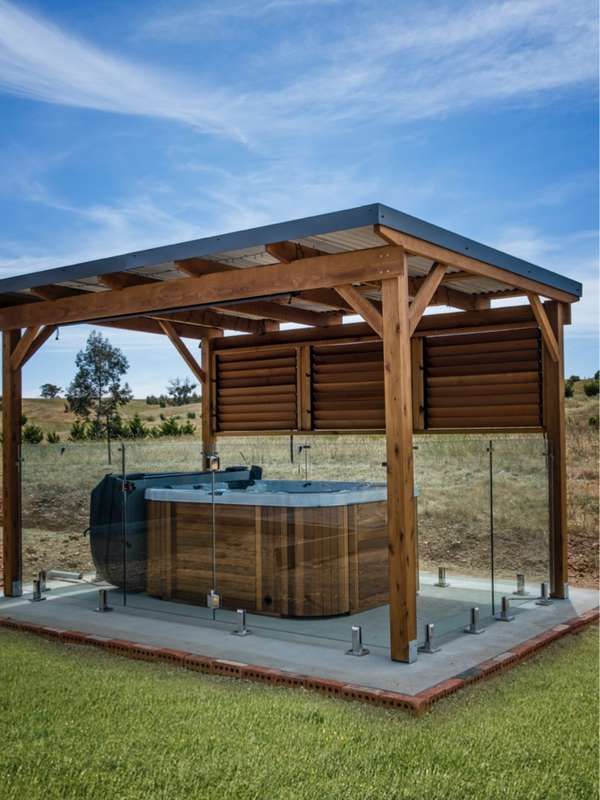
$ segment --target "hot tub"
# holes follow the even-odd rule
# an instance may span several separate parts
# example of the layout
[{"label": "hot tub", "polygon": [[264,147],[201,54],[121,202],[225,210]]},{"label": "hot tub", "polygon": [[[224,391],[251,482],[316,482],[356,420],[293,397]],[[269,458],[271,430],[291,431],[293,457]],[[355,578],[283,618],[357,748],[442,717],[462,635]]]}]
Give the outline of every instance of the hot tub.
[{"label": "hot tub", "polygon": [[[256,480],[239,489],[215,482],[214,499],[210,485],[194,485],[146,489],[148,526],[148,594],[162,598],[204,604],[208,592],[214,588],[221,594],[223,606],[271,615],[313,617],[355,613],[387,602],[387,509],[385,484],[353,482]],[[216,581],[213,587],[213,538],[215,543],[214,562]]]}]

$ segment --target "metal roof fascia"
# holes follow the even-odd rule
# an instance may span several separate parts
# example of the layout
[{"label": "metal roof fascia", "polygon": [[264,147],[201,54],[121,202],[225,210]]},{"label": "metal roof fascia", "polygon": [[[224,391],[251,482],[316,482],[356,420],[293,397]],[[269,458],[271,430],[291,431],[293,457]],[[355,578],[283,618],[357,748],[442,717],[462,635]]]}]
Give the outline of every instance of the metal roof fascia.
[{"label": "metal roof fascia", "polygon": [[582,284],[567,277],[533,264],[447,230],[386,206],[380,204],[380,224],[385,225],[407,234],[458,253],[463,254],[497,267],[577,296],[582,297]]}]

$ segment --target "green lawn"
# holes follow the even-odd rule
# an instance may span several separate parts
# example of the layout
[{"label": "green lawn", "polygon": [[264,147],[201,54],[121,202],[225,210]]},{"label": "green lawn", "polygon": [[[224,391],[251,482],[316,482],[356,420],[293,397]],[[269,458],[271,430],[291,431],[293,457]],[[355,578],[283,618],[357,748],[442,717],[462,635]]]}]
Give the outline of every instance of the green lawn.
[{"label": "green lawn", "polygon": [[0,722],[4,738],[0,754],[0,796],[3,800],[142,799],[165,800],[212,798],[219,800],[300,798],[308,800],[421,798],[578,800],[597,798],[598,730],[598,638],[596,629],[561,640],[531,661],[498,678],[470,688],[438,704],[430,714],[418,720],[403,714],[324,698],[309,693],[187,673],[163,666],[133,662],[83,648],[71,647],[0,629]]}]

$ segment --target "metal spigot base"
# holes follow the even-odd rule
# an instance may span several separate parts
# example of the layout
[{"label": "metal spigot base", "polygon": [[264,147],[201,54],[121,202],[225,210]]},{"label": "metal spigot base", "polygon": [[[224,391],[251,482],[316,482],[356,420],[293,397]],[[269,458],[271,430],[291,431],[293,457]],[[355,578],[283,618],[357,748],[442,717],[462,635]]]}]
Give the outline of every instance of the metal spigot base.
[{"label": "metal spigot base", "polygon": [[40,602],[46,600],[46,597],[42,596],[38,597],[34,597],[28,598],[28,601],[31,602]]},{"label": "metal spigot base", "polygon": [[509,613],[507,613],[500,611],[495,614],[494,617],[497,621],[509,622],[514,620],[515,616]]},{"label": "metal spigot base", "polygon": [[553,604],[553,601],[549,598],[540,598],[534,602],[536,603],[534,604],[541,606],[549,606]]},{"label": "metal spigot base", "polygon": [[361,656],[369,655],[370,650],[364,647],[359,648],[361,649],[355,650],[352,648],[346,651],[346,655],[356,656],[360,657]]},{"label": "metal spigot base", "polygon": [[422,653],[433,654],[439,652],[442,648],[434,646],[431,642],[426,642],[417,648],[418,652]]},{"label": "metal spigot base", "polygon": [[94,612],[103,613],[105,613],[113,611],[113,607],[107,606],[105,607],[98,607],[94,609]]},{"label": "metal spigot base", "polygon": [[442,588],[446,588],[450,587],[450,583],[446,581],[444,582],[437,582],[433,584],[436,587]]},{"label": "metal spigot base", "polygon": [[463,632],[469,634],[477,635],[481,634],[485,632],[485,628],[469,625],[463,629]]},{"label": "metal spigot base", "polygon": [[518,597],[529,596],[530,594],[531,593],[525,590],[517,590],[512,593],[514,597]]},{"label": "metal spigot base", "polygon": [[237,629],[232,631],[232,635],[241,636],[247,636],[251,634],[251,631],[247,629]]}]

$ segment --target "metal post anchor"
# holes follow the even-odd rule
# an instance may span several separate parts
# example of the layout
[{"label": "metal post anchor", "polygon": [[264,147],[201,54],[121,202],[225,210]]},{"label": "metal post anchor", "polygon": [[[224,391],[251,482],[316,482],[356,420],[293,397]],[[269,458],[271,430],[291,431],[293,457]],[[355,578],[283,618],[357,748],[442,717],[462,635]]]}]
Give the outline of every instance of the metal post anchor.
[{"label": "metal post anchor", "polygon": [[346,651],[346,655],[359,656],[364,656],[369,654],[369,650],[362,645],[362,626],[352,626],[352,647]]},{"label": "metal post anchor", "polygon": [[515,617],[510,612],[510,599],[506,596],[501,597],[501,611],[494,615],[496,620],[508,622],[513,621]]},{"label": "metal post anchor", "polygon": [[542,606],[547,606],[552,605],[553,602],[549,595],[549,586],[548,582],[541,582],[541,594],[539,599],[535,601],[536,604]]},{"label": "metal post anchor", "polygon": [[464,628],[464,632],[470,634],[474,634],[476,635],[481,634],[486,630],[480,624],[480,609],[477,607],[472,607],[470,613],[470,624]]},{"label": "metal post anchor", "polygon": [[95,612],[104,613],[112,611],[114,609],[108,605],[107,599],[108,597],[108,593],[107,589],[102,588],[98,590],[98,607],[94,610]]},{"label": "metal post anchor", "polygon": [[52,590],[47,587],[47,575],[46,570],[40,570],[38,574],[38,578],[40,582],[40,589],[42,593],[47,592]]},{"label": "metal post anchor", "polygon": [[427,653],[432,654],[440,651],[441,648],[435,646],[433,641],[434,631],[434,623],[429,623],[425,625],[425,640],[423,644],[418,647],[418,652]]},{"label": "metal post anchor", "polygon": [[441,588],[447,588],[451,585],[446,579],[446,567],[438,567],[438,581],[433,585]]},{"label": "metal post anchor", "polygon": [[516,580],[517,586],[516,591],[512,594],[515,596],[528,596],[529,594],[525,587],[525,574],[516,574]]},{"label": "metal post anchor", "polygon": [[246,609],[237,609],[237,613],[239,622],[239,627],[232,631],[232,635],[243,636],[251,635],[251,631],[247,628],[246,623]]},{"label": "metal post anchor", "polygon": [[32,597],[28,599],[31,602],[38,602],[42,601],[46,599],[42,594],[41,583],[39,579],[33,579],[33,592]]}]

